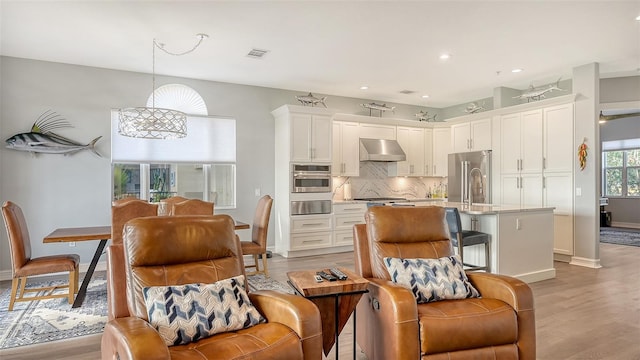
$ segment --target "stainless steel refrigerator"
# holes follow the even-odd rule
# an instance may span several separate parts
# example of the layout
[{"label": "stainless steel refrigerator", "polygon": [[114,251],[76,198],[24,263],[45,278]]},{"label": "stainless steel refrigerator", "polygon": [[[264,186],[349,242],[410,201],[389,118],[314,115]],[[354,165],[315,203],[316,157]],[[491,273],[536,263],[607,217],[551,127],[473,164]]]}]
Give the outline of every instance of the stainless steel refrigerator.
[{"label": "stainless steel refrigerator", "polygon": [[448,201],[452,202],[471,203],[484,203],[489,204],[492,202],[491,191],[491,150],[484,150],[482,151],[449,154],[448,161]]}]

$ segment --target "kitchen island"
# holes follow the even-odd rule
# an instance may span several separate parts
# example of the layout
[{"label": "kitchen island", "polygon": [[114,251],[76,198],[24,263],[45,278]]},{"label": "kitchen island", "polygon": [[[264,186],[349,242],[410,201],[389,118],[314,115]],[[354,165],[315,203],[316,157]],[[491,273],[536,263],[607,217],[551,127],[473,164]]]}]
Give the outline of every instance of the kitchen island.
[{"label": "kitchen island", "polygon": [[[478,204],[470,205],[451,202],[415,199],[384,205],[457,207],[460,213],[463,228],[489,233],[491,237],[491,272],[494,273],[513,276],[527,282],[534,282],[556,277],[553,265],[554,221],[553,207],[521,207]],[[484,264],[484,250],[483,245],[465,247],[465,262],[476,264]]]}]

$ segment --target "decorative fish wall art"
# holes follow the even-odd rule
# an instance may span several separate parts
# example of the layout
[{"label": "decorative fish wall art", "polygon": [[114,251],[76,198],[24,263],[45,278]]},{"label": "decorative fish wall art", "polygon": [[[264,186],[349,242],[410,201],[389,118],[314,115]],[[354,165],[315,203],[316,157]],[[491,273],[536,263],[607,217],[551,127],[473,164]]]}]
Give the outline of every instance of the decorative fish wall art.
[{"label": "decorative fish wall art", "polygon": [[30,132],[20,133],[11,137],[6,140],[6,147],[13,150],[29,152],[33,154],[39,153],[58,154],[71,155],[83,150],[89,150],[98,156],[103,157],[95,148],[95,145],[102,136],[97,137],[87,144],[83,144],[51,132],[56,129],[73,127],[71,124],[55,112],[48,110],[39,117],[33,124]]}]

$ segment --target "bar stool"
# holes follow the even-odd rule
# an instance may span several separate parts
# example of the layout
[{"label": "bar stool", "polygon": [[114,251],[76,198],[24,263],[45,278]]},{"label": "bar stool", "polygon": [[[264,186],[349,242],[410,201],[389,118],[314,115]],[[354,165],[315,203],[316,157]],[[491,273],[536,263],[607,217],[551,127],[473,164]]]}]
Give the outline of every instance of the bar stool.
[{"label": "bar stool", "polygon": [[[460,257],[464,265],[468,267],[466,270],[484,270],[490,273],[490,234],[485,233],[472,230],[463,230],[462,227],[459,213],[457,208],[445,208],[446,214],[446,220],[449,227],[450,237],[453,245],[457,246]],[[464,257],[463,248],[467,246],[479,245],[484,243],[485,253],[485,265],[483,266],[469,264],[464,262]]]}]

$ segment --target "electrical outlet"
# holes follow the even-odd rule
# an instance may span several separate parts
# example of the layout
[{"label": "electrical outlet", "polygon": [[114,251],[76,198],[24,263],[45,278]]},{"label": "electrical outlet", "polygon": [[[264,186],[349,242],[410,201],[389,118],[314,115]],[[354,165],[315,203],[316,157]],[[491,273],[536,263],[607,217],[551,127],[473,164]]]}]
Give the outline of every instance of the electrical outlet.
[{"label": "electrical outlet", "polygon": [[259,188],[255,188],[254,191],[255,196],[258,197],[261,195],[261,189]]},{"label": "electrical outlet", "polygon": [[69,247],[75,247],[76,245],[76,243],[74,242],[69,242]]}]

